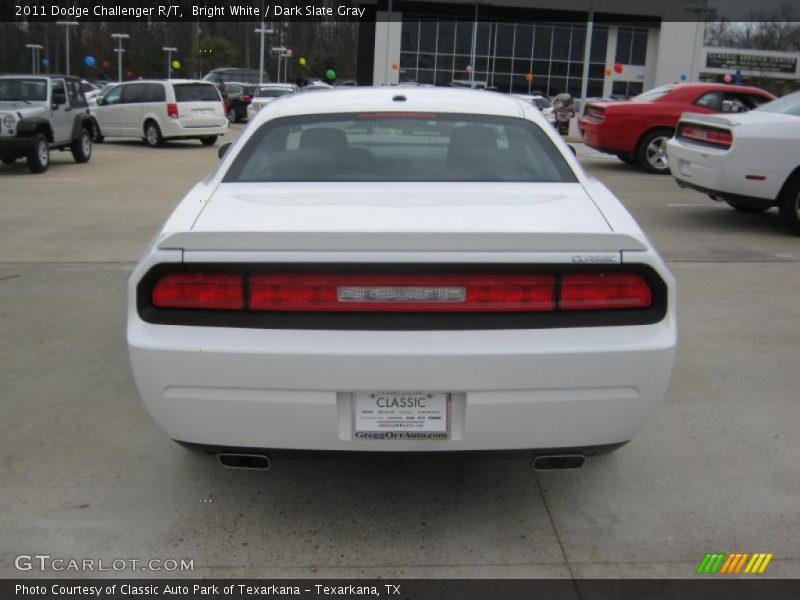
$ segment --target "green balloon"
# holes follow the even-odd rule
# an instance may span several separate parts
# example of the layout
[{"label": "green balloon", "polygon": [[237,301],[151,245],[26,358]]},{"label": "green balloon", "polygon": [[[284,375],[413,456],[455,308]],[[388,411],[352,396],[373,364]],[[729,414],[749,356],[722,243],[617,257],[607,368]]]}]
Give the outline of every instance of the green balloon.
[{"label": "green balloon", "polygon": [[332,80],[336,79],[336,74],[334,70],[332,69],[328,69],[325,74],[326,74],[327,79]]}]

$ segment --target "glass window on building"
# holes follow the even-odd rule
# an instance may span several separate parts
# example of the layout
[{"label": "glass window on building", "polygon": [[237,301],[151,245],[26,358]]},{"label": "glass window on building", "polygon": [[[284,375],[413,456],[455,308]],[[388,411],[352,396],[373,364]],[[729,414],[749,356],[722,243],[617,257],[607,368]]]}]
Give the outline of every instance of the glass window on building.
[{"label": "glass window on building", "polygon": [[[475,46],[473,56],[473,23],[469,21],[442,21],[409,19],[402,24],[400,74],[401,81],[414,81],[439,85],[466,84],[472,79],[476,86],[496,87],[499,91],[521,93],[536,92],[551,95],[566,92],[580,96],[587,28],[583,24],[507,22],[479,22],[476,29]],[[598,25],[594,28],[590,54],[589,93],[595,95],[602,94],[608,37],[608,26]],[[533,75],[531,83],[526,79],[529,73]],[[472,74],[466,69],[472,66]]]},{"label": "glass window on building", "polygon": [[644,66],[646,61],[646,53],[647,47],[648,31],[641,29],[619,28],[617,38],[617,44],[615,56],[615,62],[627,65],[631,65]]}]

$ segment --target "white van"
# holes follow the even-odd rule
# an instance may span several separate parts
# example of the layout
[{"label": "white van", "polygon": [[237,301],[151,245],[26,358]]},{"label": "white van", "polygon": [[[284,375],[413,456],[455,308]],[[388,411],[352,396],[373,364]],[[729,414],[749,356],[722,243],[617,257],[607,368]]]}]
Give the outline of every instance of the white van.
[{"label": "white van", "polygon": [[96,142],[102,142],[105,137],[141,137],[151,147],[161,147],[167,139],[199,139],[203,145],[213,145],[219,136],[227,132],[228,124],[223,101],[218,90],[212,83],[196,80],[143,81],[139,80],[109,85],[101,93],[91,111],[97,123]]}]

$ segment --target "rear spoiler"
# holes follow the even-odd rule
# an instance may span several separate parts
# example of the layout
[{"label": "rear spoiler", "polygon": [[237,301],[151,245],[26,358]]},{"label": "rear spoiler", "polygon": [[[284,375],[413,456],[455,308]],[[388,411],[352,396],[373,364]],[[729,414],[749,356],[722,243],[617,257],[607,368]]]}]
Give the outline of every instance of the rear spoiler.
[{"label": "rear spoiler", "polygon": [[680,121],[690,121],[696,123],[728,127],[734,127],[740,123],[733,117],[725,115],[713,115],[688,112],[683,112],[680,118]]}]

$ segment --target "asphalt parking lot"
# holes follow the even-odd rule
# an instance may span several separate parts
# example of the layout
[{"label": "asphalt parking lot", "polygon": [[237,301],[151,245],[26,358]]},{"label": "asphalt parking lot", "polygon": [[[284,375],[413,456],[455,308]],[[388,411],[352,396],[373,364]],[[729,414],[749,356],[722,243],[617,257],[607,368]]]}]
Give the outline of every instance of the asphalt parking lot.
[{"label": "asphalt parking lot", "polygon": [[[90,164],[75,165],[69,153],[55,153],[48,173],[32,176],[23,162],[0,168],[0,526],[0,577],[26,576],[14,568],[15,555],[40,553],[67,558],[191,558],[198,577],[691,577],[706,552],[769,552],[775,555],[764,577],[800,577],[800,393],[798,341],[800,239],[783,226],[774,210],[762,215],[742,215],[693,191],[679,189],[671,178],[646,174],[580,146],[577,153],[589,170],[617,193],[662,253],[679,283],[679,345],[670,388],[655,420],[627,446],[574,472],[534,473],[525,458],[465,457],[366,459],[320,458],[278,462],[270,473],[227,470],[172,443],[152,422],[134,390],[125,343],[126,279],[144,248],[179,198],[217,163],[216,150],[192,140],[153,150],[133,141],[98,144]],[[126,572],[116,575],[159,576],[160,572]],[[35,576],[88,574],[28,572]]]}]

